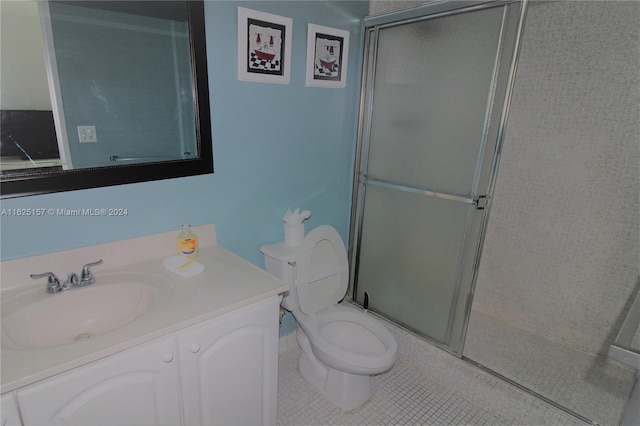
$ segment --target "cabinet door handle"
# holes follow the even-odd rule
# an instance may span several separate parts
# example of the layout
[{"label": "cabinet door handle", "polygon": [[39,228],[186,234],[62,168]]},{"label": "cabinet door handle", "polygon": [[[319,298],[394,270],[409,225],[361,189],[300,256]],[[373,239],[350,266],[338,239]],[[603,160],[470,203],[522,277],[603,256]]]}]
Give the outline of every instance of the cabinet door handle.
[{"label": "cabinet door handle", "polygon": [[200,350],[200,345],[196,342],[191,342],[190,346],[189,348],[192,353],[198,353]]},{"label": "cabinet door handle", "polygon": [[162,356],[162,360],[166,363],[171,363],[169,362],[173,361],[174,357],[173,353],[169,352],[167,352]]}]

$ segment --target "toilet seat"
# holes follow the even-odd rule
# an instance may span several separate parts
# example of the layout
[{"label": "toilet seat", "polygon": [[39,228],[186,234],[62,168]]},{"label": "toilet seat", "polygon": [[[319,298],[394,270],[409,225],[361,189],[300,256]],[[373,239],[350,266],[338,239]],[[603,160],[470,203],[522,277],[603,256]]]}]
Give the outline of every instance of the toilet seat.
[{"label": "toilet seat", "polygon": [[353,374],[372,375],[382,373],[390,369],[396,359],[397,349],[397,342],[389,330],[378,320],[365,314],[351,306],[340,304],[326,309],[313,315],[306,315],[299,312],[294,312],[294,316],[304,331],[309,337],[313,351],[320,361],[341,371],[346,371]]},{"label": "toilet seat", "polygon": [[323,310],[335,305],[343,299],[346,293],[348,285],[348,260],[345,246],[338,232],[331,226],[324,225],[316,227],[305,236],[297,261],[295,284],[299,308],[301,312],[307,315],[313,315]]}]

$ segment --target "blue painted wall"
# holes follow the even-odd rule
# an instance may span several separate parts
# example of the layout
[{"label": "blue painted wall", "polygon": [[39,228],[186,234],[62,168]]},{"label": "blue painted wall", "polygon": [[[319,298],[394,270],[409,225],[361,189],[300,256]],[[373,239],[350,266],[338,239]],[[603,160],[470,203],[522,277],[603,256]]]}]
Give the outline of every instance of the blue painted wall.
[{"label": "blue painted wall", "polygon": [[[178,229],[184,221],[196,225],[214,222],[217,226],[219,243],[258,266],[264,266],[259,245],[283,239],[282,216],[287,208],[305,208],[313,212],[306,229],[322,224],[334,225],[347,242],[359,87],[361,46],[360,19],[368,13],[368,1],[226,2],[212,1],[206,3],[206,15],[215,174],[5,200],[0,203],[4,209],[25,208],[126,208],[129,215],[122,217],[1,217],[0,259],[5,260]],[[289,85],[250,83],[237,81],[237,5],[293,18],[293,35],[291,81]],[[346,89],[305,88],[307,23],[312,23],[346,29],[351,32]]]}]

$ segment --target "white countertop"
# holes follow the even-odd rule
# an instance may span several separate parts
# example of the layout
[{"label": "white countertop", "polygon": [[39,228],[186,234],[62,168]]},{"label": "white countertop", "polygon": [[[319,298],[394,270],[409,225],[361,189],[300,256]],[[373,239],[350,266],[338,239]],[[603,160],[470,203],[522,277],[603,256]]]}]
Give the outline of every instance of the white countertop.
[{"label": "white countertop", "polygon": [[[157,307],[123,327],[91,339],[59,347],[34,350],[15,350],[1,348],[1,394],[152,340],[175,332],[184,328],[273,296],[281,294],[288,289],[285,283],[215,243],[215,235],[201,246],[197,260],[205,266],[204,273],[188,278],[183,278],[165,269],[162,263],[172,253],[165,243],[175,239],[175,233],[165,233],[158,236],[143,237],[118,243],[109,243],[98,249],[83,249],[82,253],[92,256],[99,254],[105,259],[103,265],[93,268],[98,286],[101,275],[130,272],[154,275],[169,291]],[[157,248],[159,240],[163,245],[164,249],[150,249],[142,259],[131,262],[124,260],[133,256],[122,256],[123,251],[133,252],[136,247],[154,244]],[[67,264],[67,260],[60,260],[60,256],[77,256],[79,249],[59,253],[57,260],[51,261],[57,255],[44,255],[39,265],[56,265]],[[2,289],[3,305],[17,295],[33,288],[34,284]],[[2,274],[2,280],[19,275],[15,269],[23,269],[31,263],[22,259],[17,261]],[[212,224],[200,230],[216,232]],[[44,291],[44,280],[36,284]],[[110,253],[117,253],[119,258],[109,258]],[[31,267],[30,273],[42,271]],[[46,297],[62,297],[56,293]],[[75,259],[81,265],[85,260]],[[65,276],[54,271],[60,278]],[[68,291],[83,291],[79,288]]]}]

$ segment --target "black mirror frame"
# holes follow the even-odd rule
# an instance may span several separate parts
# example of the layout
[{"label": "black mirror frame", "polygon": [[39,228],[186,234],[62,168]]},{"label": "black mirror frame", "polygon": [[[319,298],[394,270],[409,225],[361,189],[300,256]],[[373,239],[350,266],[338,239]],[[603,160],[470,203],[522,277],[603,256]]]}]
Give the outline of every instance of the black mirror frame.
[{"label": "black mirror frame", "polygon": [[200,158],[184,160],[78,169],[74,170],[61,170],[39,173],[2,176],[0,180],[0,195],[2,199],[66,191],[101,187],[213,173],[213,160],[206,43],[204,8],[204,0],[187,0],[191,46],[191,58],[194,84],[193,91],[196,114],[196,133]]}]

